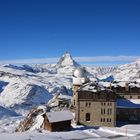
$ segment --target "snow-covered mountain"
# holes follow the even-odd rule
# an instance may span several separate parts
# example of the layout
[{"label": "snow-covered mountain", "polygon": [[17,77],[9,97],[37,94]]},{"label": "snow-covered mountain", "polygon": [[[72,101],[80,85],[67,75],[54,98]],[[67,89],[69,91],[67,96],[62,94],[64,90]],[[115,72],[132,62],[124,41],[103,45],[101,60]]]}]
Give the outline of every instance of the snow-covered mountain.
[{"label": "snow-covered mountain", "polygon": [[72,57],[69,53],[65,53],[60,59],[56,65],[57,73],[65,74],[69,74],[72,75],[75,68],[80,67],[80,66],[76,61],[75,63],[75,59],[74,61]]},{"label": "snow-covered mountain", "polygon": [[[14,131],[15,127],[18,126],[19,122],[25,117],[32,108],[39,105],[43,105],[55,103],[56,98],[60,95],[63,96],[68,97],[68,95],[72,95],[72,78],[73,72],[76,68],[81,67],[77,62],[73,60],[72,56],[68,53],[65,53],[56,64],[44,64],[26,65],[18,66],[9,64],[1,65],[0,68],[0,122],[1,126],[0,128],[0,132],[5,132]],[[131,80],[135,81],[140,79],[140,58],[137,61],[127,64],[116,67],[84,67],[87,72],[88,77],[92,80],[101,80],[100,83],[105,84],[111,84],[109,82],[115,80],[122,81],[126,81]],[[90,128],[88,134],[95,131],[92,132]],[[102,82],[107,80],[108,82]],[[103,132],[97,132],[98,134]],[[5,138],[7,134],[3,137]],[[83,133],[85,134],[85,130]],[[46,139],[46,135],[44,138]],[[80,136],[81,138],[81,131]]]},{"label": "snow-covered mountain", "polygon": [[72,57],[70,54],[71,53],[65,53],[60,59],[56,65],[57,68],[67,67],[68,66],[75,67],[79,67],[80,66],[76,61],[75,63],[75,59],[74,61]]},{"label": "snow-covered mountain", "polygon": [[[25,65],[19,66],[7,64],[0,66],[0,105],[7,108],[8,107],[19,113],[23,114],[21,110],[27,109],[40,104],[47,104],[48,101],[53,98],[54,95],[59,94],[65,94],[72,95],[72,77],[74,69],[80,67],[80,63],[79,65],[72,57],[69,53],[65,53],[60,59],[57,64],[45,64]],[[136,61],[129,64],[122,65],[117,67],[85,67],[86,70],[90,79],[101,79],[105,81],[110,81],[117,80],[122,81],[135,80],[140,78],[140,59]]]},{"label": "snow-covered mountain", "polygon": [[140,79],[140,59],[137,60],[131,63],[119,66],[113,76],[114,76],[114,79],[118,81],[136,81]]},{"label": "snow-covered mountain", "polygon": [[53,98],[53,96],[59,93],[60,94],[65,94],[72,95],[72,77],[73,71],[75,68],[81,66],[73,60],[70,54],[67,53],[62,56],[57,64],[46,64],[26,65],[19,66],[8,64],[6,64],[2,66],[0,66],[0,105],[7,108],[8,107],[12,109],[18,113],[24,114],[24,110],[29,109],[40,104],[47,104],[48,101]]}]

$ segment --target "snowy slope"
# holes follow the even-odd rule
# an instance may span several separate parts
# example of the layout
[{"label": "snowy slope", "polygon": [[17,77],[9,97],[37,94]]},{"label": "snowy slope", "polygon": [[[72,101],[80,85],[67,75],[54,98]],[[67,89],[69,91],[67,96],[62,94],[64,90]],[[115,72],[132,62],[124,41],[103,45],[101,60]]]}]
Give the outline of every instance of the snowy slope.
[{"label": "snowy slope", "polygon": [[[24,113],[18,111],[21,110],[24,112],[24,109],[30,108],[36,106],[40,104],[47,104],[48,101],[53,98],[53,96],[59,93],[68,95],[72,95],[72,70],[70,70],[70,73],[63,75],[65,74],[56,73],[56,69],[59,69],[57,65],[51,64],[38,65],[26,66],[26,70],[24,66],[20,66],[6,65],[0,66],[0,105],[4,107],[9,107],[13,109],[17,112],[20,113],[24,114]],[[59,65],[61,65],[61,62],[63,66],[64,70],[66,68],[74,69],[76,64],[68,54],[67,53],[62,62],[59,61]],[[69,61],[71,62],[66,65],[65,67],[63,64],[64,64]]]},{"label": "snowy slope", "polygon": [[115,74],[114,75],[114,79],[120,81],[130,81],[128,80],[133,81],[134,80],[135,81],[139,79],[140,77],[140,59],[139,59],[134,62],[127,64],[119,66]]},{"label": "snowy slope", "polygon": [[[125,126],[121,128],[106,128],[104,127],[99,129],[91,128],[85,128],[77,126],[70,132],[53,133],[45,132],[41,133],[37,132],[15,133],[9,134],[4,132],[13,132],[16,126],[18,126],[19,122],[22,118],[17,115],[25,115],[27,110],[28,112],[32,107],[37,106],[41,104],[45,105],[54,97],[60,94],[63,96],[68,95],[72,95],[72,79],[73,71],[80,66],[77,62],[75,62],[69,53],[65,53],[60,59],[57,64],[47,64],[25,65],[19,66],[7,64],[0,67],[0,135],[1,135],[0,139],[8,140],[12,138],[15,139],[30,139],[34,140],[41,139],[39,140],[48,139],[50,140],[53,139],[107,139],[111,137],[111,139],[134,139],[139,138],[139,131],[137,131],[140,127],[139,125],[135,126]],[[136,80],[140,80],[140,58],[137,61],[127,64],[116,67],[85,67],[88,73],[88,77],[95,80],[98,79],[103,79],[103,81],[108,81],[105,85],[110,85],[109,81],[116,80],[121,81]],[[126,127],[128,130],[128,137],[121,137],[115,138],[114,135],[121,135],[126,136]],[[135,130],[134,128],[138,128]]]},{"label": "snowy slope", "polygon": [[[0,104],[1,106],[14,107],[14,110],[16,110],[15,107],[17,105],[19,110],[21,105],[23,110],[25,105],[25,109],[26,108],[40,104],[47,104],[47,102],[55,96],[55,95],[60,94],[72,95],[72,79],[73,71],[80,66],[77,62],[74,61],[72,57],[69,53],[65,53],[60,59],[57,64],[43,64],[29,65],[17,66],[8,64],[1,66],[0,67]],[[109,82],[115,80],[123,81],[132,80],[136,80],[140,78],[140,59],[136,61],[129,64],[124,65],[116,67],[88,67],[84,68],[86,69],[88,73],[88,77],[93,80],[100,79],[102,79]]]}]

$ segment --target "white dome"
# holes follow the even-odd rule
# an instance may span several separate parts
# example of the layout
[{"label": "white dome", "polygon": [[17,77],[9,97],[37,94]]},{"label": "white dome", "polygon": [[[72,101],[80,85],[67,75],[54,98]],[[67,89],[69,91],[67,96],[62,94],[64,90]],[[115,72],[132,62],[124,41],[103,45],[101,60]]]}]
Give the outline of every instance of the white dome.
[{"label": "white dome", "polygon": [[74,76],[78,78],[86,77],[86,70],[83,68],[77,68],[74,72]]}]

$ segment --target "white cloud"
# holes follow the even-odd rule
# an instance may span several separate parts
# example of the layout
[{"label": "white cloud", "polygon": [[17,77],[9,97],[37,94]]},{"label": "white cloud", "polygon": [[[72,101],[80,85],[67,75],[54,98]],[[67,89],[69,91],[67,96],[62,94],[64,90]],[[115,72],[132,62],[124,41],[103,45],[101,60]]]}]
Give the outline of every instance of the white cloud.
[{"label": "white cloud", "polygon": [[[140,58],[140,56],[96,56],[94,57],[74,57],[73,59],[77,61],[78,62],[91,62],[89,63],[96,62],[121,62],[121,61],[124,62],[133,61],[139,58]],[[32,59],[24,59],[10,60],[6,60],[0,61],[0,64],[26,64],[41,63],[55,63],[60,59],[58,58],[34,58]]]},{"label": "white cloud", "polygon": [[24,59],[10,60],[6,60],[0,61],[0,64],[27,64],[40,63],[56,63],[58,60],[58,58],[34,58],[32,59]]},{"label": "white cloud", "polygon": [[140,56],[97,56],[93,57],[75,57],[75,60],[79,62],[110,62],[125,61],[133,61],[139,58],[140,58]]}]

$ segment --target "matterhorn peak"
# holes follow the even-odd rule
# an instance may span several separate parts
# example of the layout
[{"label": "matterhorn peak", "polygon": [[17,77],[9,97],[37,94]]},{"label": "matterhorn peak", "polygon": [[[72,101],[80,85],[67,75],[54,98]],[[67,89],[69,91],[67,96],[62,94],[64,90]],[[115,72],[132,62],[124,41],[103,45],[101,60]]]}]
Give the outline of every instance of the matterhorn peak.
[{"label": "matterhorn peak", "polygon": [[57,64],[57,68],[60,68],[68,66],[72,66],[76,67],[80,66],[76,61],[75,63],[75,59],[74,61],[70,53],[66,52],[60,59]]}]

